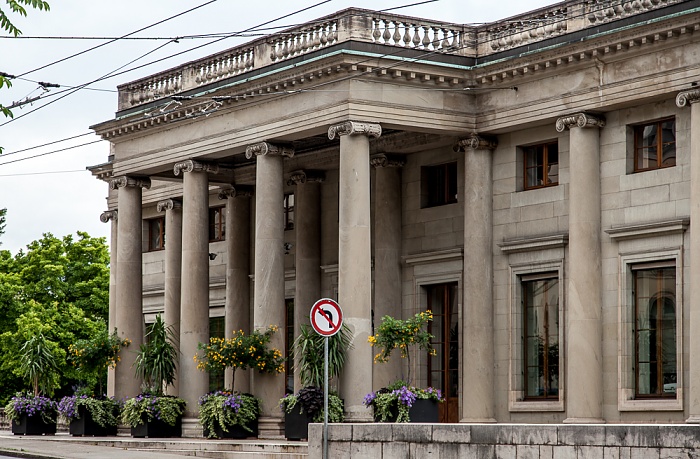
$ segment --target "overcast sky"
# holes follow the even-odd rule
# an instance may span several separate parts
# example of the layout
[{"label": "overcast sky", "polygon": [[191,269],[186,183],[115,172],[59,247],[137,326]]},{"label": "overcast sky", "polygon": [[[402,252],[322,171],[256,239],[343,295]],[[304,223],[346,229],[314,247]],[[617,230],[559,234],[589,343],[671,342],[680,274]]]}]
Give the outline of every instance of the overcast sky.
[{"label": "overcast sky", "polygon": [[[201,5],[198,9],[140,32],[132,37],[166,38],[161,40],[120,40],[106,44],[109,40],[9,38],[0,30],[0,72],[18,76],[10,89],[0,88],[0,103],[6,106],[26,98],[43,97],[32,104],[13,109],[15,120],[0,116],[0,146],[4,147],[4,154],[0,156],[0,208],[8,208],[6,232],[0,239],[1,248],[15,253],[48,231],[60,237],[80,231],[108,238],[110,225],[99,222],[99,214],[106,209],[107,185],[91,176],[85,167],[106,162],[110,145],[91,133],[89,126],[114,118],[117,105],[116,86],[251,40],[256,37],[230,38],[188,53],[183,51],[208,43],[213,39],[181,39],[176,42],[166,39],[199,34],[232,33],[244,30],[316,4],[323,0],[264,1],[216,0],[126,0],[115,1],[48,0],[51,6],[50,12],[30,10],[27,19],[10,15],[25,37],[120,37]],[[392,10],[397,14],[414,16],[448,22],[468,24],[491,22],[556,3],[548,0],[439,0],[432,3]],[[304,22],[350,7],[357,7],[377,10],[406,5],[419,1],[381,0],[332,0],[266,26],[285,26]],[[184,54],[130,72],[96,82],[72,94],[70,88],[91,82],[121,68],[120,72],[178,53]],[[61,85],[45,92],[37,82]],[[101,44],[106,45],[69,59],[65,58]],[[38,148],[32,148],[74,136],[81,137]],[[96,141],[89,145],[58,152],[56,150]],[[3,11],[10,11],[4,1],[0,0]],[[59,60],[63,61],[39,70]]]}]

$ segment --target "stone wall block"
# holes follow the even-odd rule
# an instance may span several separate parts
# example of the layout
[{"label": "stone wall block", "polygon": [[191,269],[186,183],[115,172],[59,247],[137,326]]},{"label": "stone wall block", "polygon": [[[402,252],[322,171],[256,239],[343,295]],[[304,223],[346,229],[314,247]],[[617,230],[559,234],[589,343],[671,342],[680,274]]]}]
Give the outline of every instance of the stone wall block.
[{"label": "stone wall block", "polygon": [[696,448],[700,443],[700,428],[696,425],[678,425],[671,429],[664,429],[659,432],[658,446],[665,448]]},{"label": "stone wall block", "polygon": [[[393,441],[394,442],[390,442],[382,443],[382,458],[406,458],[410,457],[409,452],[409,443]],[[333,456],[336,457],[342,457],[340,456]]]},{"label": "stone wall block", "polygon": [[589,425],[591,426],[571,425],[560,425],[558,428],[558,444],[563,445],[579,445],[583,444],[588,445],[606,445],[606,433],[605,426]]},{"label": "stone wall block", "polygon": [[681,458],[686,457],[681,455],[661,456],[659,448],[649,448],[644,447],[640,448],[631,448],[631,459],[662,459]]},{"label": "stone wall block", "polygon": [[513,427],[508,425],[482,424],[475,424],[471,426],[471,442],[477,444],[488,444],[492,445],[499,444],[513,444]]},{"label": "stone wall block", "polygon": [[700,451],[693,448],[688,449],[684,448],[659,448],[659,456],[661,459],[672,458],[695,459],[700,458]]},{"label": "stone wall block", "polygon": [[620,448],[616,447],[604,447],[603,450],[603,459],[620,459]]},{"label": "stone wall block", "polygon": [[423,425],[419,424],[406,424],[397,423],[388,425],[392,427],[393,436],[390,440],[393,438],[394,441],[409,441],[413,443],[430,443],[432,440],[432,425],[428,424]]},{"label": "stone wall block", "polygon": [[471,442],[471,430],[469,425],[451,424],[435,424],[432,428],[432,441],[438,443],[450,443]]},{"label": "stone wall block", "polygon": [[382,448],[383,444],[380,442],[353,442],[351,443],[340,443],[349,445],[350,447],[348,452],[338,450],[331,454],[329,449],[329,457],[338,457],[336,458],[346,457],[352,459],[382,458]]},{"label": "stone wall block", "polygon": [[513,430],[513,443],[520,445],[552,445],[557,444],[557,426],[553,425],[549,426],[545,425],[523,425]]},{"label": "stone wall block", "polygon": [[392,424],[386,423],[371,423],[367,424],[352,424],[352,440],[356,442],[393,441],[392,432]]},{"label": "stone wall block", "polygon": [[641,426],[629,425],[619,426],[609,425],[605,427],[606,436],[605,445],[609,446],[652,447],[657,446],[659,442],[659,429],[654,426]]},{"label": "stone wall block", "polygon": [[516,445],[516,455],[517,459],[539,459],[540,449],[539,451],[539,446],[535,445]]},{"label": "stone wall block", "polygon": [[422,459],[423,458],[438,459],[442,459],[440,452],[440,445],[431,443],[409,443],[409,453],[408,458]]},{"label": "stone wall block", "polygon": [[553,459],[577,459],[577,454],[576,447],[572,446],[553,446]]},{"label": "stone wall block", "polygon": [[603,459],[603,453],[604,448],[600,446],[576,446],[577,458],[596,459]]},{"label": "stone wall block", "polygon": [[496,445],[495,450],[495,458],[517,458],[517,450],[515,445]]},{"label": "stone wall block", "polygon": [[[334,425],[332,429],[329,427],[328,435],[329,441],[352,441],[353,429],[352,425],[345,424],[339,423],[341,424]],[[320,432],[322,429],[323,423],[315,424],[314,425],[321,426]],[[318,437],[322,439],[322,437]]]},{"label": "stone wall block", "polygon": [[[308,454],[309,458],[322,458],[322,440],[323,424],[317,423],[313,424],[309,424],[308,433]],[[332,443],[329,443],[329,456],[331,450],[336,453],[337,449],[341,443],[339,442]],[[332,433],[336,428],[335,425],[332,430],[329,426],[329,438],[333,438]]]},{"label": "stone wall block", "polygon": [[553,446],[544,445],[540,445],[539,448],[540,456],[539,454],[540,459],[553,459]]}]

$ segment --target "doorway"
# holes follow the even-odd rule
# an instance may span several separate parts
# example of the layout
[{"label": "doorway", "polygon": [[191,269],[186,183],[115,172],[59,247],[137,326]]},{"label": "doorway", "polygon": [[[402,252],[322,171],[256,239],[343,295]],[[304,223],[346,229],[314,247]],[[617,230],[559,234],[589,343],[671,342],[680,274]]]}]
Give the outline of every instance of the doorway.
[{"label": "doorway", "polygon": [[435,356],[428,355],[428,385],[440,389],[446,400],[439,405],[439,422],[448,423],[455,423],[459,421],[459,400],[458,396],[459,380],[459,327],[457,300],[457,282],[426,286],[428,308],[433,314],[433,321],[429,323],[428,330],[434,337],[431,341],[433,348],[437,351]]}]

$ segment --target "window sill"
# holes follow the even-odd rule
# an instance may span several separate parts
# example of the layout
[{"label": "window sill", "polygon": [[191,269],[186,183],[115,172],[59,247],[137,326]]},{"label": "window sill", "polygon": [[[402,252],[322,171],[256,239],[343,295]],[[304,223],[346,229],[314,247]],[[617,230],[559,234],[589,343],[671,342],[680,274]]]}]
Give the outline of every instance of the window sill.
[{"label": "window sill", "polygon": [[509,408],[509,412],[562,412],[565,410],[564,406],[564,402],[561,398],[558,400],[529,400],[527,401],[523,400],[511,401]]},{"label": "window sill", "polygon": [[632,412],[637,411],[683,411],[683,394],[682,389],[678,388],[676,395],[676,399],[636,399],[622,398],[625,397],[630,397],[626,390],[621,396],[618,405],[618,411],[623,412],[628,411]]}]

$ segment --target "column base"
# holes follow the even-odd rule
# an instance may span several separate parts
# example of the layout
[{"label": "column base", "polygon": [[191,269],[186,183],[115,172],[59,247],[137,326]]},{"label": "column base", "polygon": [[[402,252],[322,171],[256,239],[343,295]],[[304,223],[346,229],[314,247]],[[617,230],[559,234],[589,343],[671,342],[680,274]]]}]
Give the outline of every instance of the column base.
[{"label": "column base", "polygon": [[184,417],[182,420],[182,437],[191,438],[203,438],[203,426],[199,423],[199,419],[196,417]]},{"label": "column base", "polygon": [[573,417],[569,417],[562,421],[562,423],[567,424],[606,424],[605,420],[601,418],[593,418]]},{"label": "column base", "polygon": [[700,424],[700,415],[691,415],[685,422],[689,424]]},{"label": "column base", "polygon": [[497,420],[493,418],[462,418],[459,422],[459,423],[480,424],[493,424],[497,423]]},{"label": "column base", "polygon": [[362,406],[360,411],[354,411],[347,407],[346,408],[345,418],[345,422],[352,423],[368,423],[375,422],[372,414],[372,410]]},{"label": "column base", "polygon": [[284,439],[284,425],[283,418],[271,417],[260,417],[258,420],[258,438],[263,439]]}]

